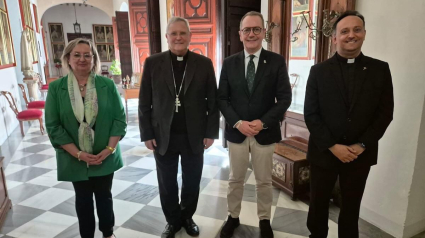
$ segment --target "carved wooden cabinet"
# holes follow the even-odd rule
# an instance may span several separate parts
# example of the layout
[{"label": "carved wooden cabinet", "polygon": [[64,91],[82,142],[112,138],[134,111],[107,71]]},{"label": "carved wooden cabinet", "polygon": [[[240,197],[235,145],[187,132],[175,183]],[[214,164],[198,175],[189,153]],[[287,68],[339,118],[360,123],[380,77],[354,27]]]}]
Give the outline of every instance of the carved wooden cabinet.
[{"label": "carved wooden cabinet", "polygon": [[0,174],[1,172],[0,181],[0,227],[2,227],[3,223],[6,218],[8,212],[11,208],[12,204],[10,199],[9,198],[6,183],[3,164],[4,157],[0,157]]},{"label": "carved wooden cabinet", "polygon": [[309,192],[310,170],[309,163],[306,158],[309,133],[304,121],[303,115],[298,113],[288,112],[286,114],[281,128],[283,140],[276,144],[275,152],[273,156],[273,161],[272,182],[274,186],[280,188],[289,195],[294,201],[300,194],[305,194]]},{"label": "carved wooden cabinet", "polygon": [[310,172],[309,163],[306,159],[306,150],[305,145],[301,142],[297,141],[298,138],[287,138],[276,144],[275,152],[273,156],[273,164],[272,179],[273,185],[281,189],[289,195],[294,200],[301,194],[307,193],[309,189]]}]

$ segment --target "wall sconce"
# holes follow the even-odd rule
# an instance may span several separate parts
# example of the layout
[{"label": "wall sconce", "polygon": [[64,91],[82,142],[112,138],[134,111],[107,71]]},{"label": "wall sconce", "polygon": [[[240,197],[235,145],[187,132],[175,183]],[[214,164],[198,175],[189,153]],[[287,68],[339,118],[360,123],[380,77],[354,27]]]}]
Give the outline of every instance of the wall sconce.
[{"label": "wall sconce", "polygon": [[295,79],[294,83],[290,83],[291,87],[291,90],[295,87],[298,80],[300,76],[301,75],[295,74],[297,73],[293,73],[289,75],[292,77],[295,77]]},{"label": "wall sconce", "polygon": [[310,11],[303,11],[301,12],[302,16],[302,20],[301,21],[297,23],[297,27],[291,35],[292,35],[292,40],[290,41],[294,42],[298,40],[298,37],[294,36],[294,35],[300,31],[303,24],[305,21],[306,27],[306,28],[310,29],[309,36],[311,39],[316,40],[318,32],[322,32],[324,36],[329,37],[332,35],[332,29],[333,23],[340,15],[340,13],[333,10],[329,12],[329,8],[322,11],[324,12],[323,24],[322,29],[317,29],[316,25],[313,21],[310,14]]},{"label": "wall sconce", "polygon": [[272,39],[272,32],[273,28],[278,27],[279,27],[279,24],[273,23],[275,22],[270,22],[270,24],[267,20],[266,22],[266,26],[267,26],[265,34],[265,38],[264,39],[267,43],[271,43]]}]

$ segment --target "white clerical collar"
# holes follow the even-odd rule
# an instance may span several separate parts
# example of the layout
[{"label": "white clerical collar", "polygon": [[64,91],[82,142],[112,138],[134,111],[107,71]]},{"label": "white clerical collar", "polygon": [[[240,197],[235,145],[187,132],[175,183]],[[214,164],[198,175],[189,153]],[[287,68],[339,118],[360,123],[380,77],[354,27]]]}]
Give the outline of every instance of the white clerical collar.
[{"label": "white clerical collar", "polygon": [[350,63],[355,63],[355,58],[351,58],[353,59],[347,59],[347,63],[352,64]]},{"label": "white clerical collar", "polygon": [[[254,56],[255,54],[255,57],[259,58],[262,50],[262,49],[261,47],[258,51],[253,54]],[[247,59],[250,55],[244,48],[245,59],[246,57]]]}]

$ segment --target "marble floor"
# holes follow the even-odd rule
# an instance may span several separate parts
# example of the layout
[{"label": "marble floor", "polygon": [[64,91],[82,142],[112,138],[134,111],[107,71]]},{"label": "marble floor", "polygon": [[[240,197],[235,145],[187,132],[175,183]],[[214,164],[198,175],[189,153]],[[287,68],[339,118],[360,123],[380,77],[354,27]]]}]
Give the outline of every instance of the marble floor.
[{"label": "marble floor", "polygon": [[[41,135],[36,122],[27,129],[26,135],[22,139],[18,127],[2,146],[0,151],[5,158],[6,169],[5,173],[9,194],[14,206],[9,212],[0,233],[0,237],[39,238],[70,238],[79,237],[77,219],[74,206],[75,196],[71,183],[57,181],[55,152],[46,135]],[[125,166],[115,173],[112,190],[116,222],[115,233],[118,238],[150,238],[159,237],[166,223],[160,204],[154,158],[152,153],[140,142],[137,117],[137,101],[129,100],[129,120],[127,136],[120,142]],[[194,217],[201,230],[200,238],[210,238],[219,237],[219,232],[227,216],[226,192],[229,173],[227,150],[221,147],[221,140],[217,140],[212,147],[205,152],[205,157],[198,208]],[[276,238],[295,238],[308,237],[309,233],[305,225],[308,211],[308,199],[301,201],[293,201],[282,191],[273,189],[272,226]],[[246,175],[246,182],[240,218],[242,224],[235,232],[234,238],[259,238],[258,219],[256,215],[255,181],[254,174],[249,170]],[[360,221],[361,238],[372,237],[388,238],[393,237],[361,219]],[[329,237],[337,238],[337,227],[338,207],[331,206],[329,225]],[[183,229],[175,237],[189,237]],[[98,230],[95,237],[103,237]],[[182,185],[179,171],[179,185]]]}]

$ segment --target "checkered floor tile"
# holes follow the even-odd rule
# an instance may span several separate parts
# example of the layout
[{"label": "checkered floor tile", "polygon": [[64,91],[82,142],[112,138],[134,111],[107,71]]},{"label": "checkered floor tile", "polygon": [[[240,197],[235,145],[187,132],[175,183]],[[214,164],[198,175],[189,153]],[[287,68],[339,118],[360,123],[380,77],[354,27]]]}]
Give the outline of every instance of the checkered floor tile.
[{"label": "checkered floor tile", "polygon": [[[5,172],[9,193],[13,206],[8,215],[1,231],[0,237],[41,238],[64,238],[79,237],[78,226],[75,208],[75,194],[71,183],[56,180],[56,164],[55,151],[51,146],[46,135],[41,136],[36,122],[30,128],[10,160]],[[128,135],[120,142],[125,166],[115,173],[112,191],[116,221],[115,234],[121,238],[150,238],[159,237],[165,226],[166,222],[162,212],[159,197],[155,161],[152,154],[139,139],[137,112],[137,100],[129,100],[129,120]],[[205,152],[205,156],[198,207],[194,219],[200,227],[200,238],[210,238],[219,237],[219,232],[227,217],[227,204],[226,197],[229,172],[228,155],[226,149],[221,147],[221,141],[217,140],[212,147]],[[292,201],[289,196],[277,189],[273,189],[272,225],[276,238],[294,238],[307,237],[309,233],[306,227],[308,205],[300,201]],[[242,204],[241,225],[236,231],[234,237],[238,238],[259,237],[258,219],[256,213],[255,178],[249,169],[246,176],[246,184]],[[362,230],[373,230],[373,232],[362,232],[361,237],[371,237],[367,233],[380,235],[372,237],[390,237],[372,226],[363,222]],[[331,218],[329,224],[330,232],[329,237],[337,238],[337,227],[336,220]],[[176,237],[189,237],[183,229]],[[178,181],[181,187],[181,169],[179,169]],[[95,237],[103,237],[98,230]]]}]

